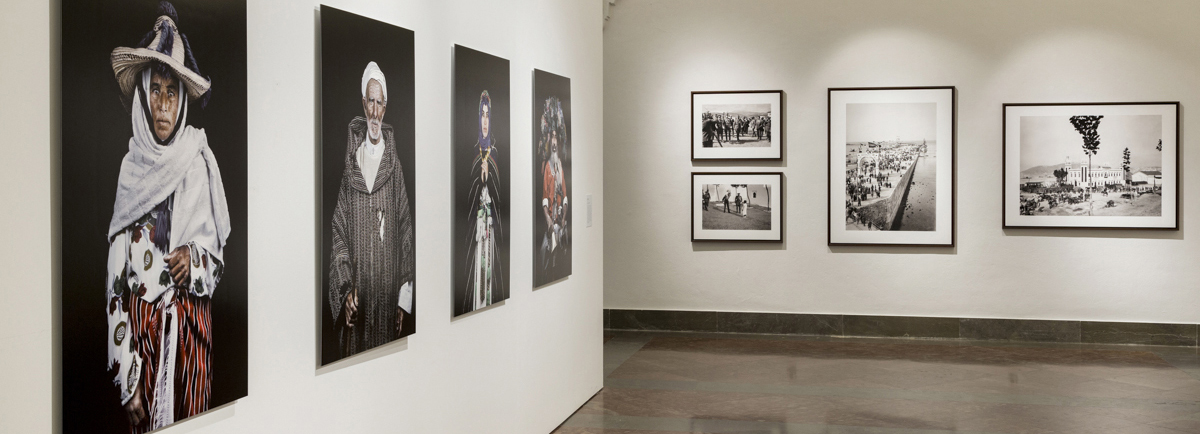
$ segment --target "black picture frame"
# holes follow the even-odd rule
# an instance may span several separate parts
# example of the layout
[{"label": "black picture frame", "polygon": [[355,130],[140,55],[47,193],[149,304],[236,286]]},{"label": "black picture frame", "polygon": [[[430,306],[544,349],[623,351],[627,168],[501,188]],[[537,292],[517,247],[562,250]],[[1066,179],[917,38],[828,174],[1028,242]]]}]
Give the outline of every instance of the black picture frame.
[{"label": "black picture frame", "polygon": [[[785,235],[786,209],[786,193],[785,178],[783,172],[691,172],[691,178],[689,200],[691,242],[740,242],[771,243],[782,242]],[[774,236],[758,238],[737,237],[735,233],[726,238],[717,238],[697,236],[697,213],[704,211],[697,204],[697,177],[707,177],[710,176],[714,177],[763,176],[774,176],[777,187],[777,193],[768,197],[768,205],[772,205],[771,208],[778,208],[778,213],[772,216],[772,224],[778,223],[778,228],[768,229]],[[752,231],[738,231],[743,233]]]},{"label": "black picture frame", "polygon": [[[1182,212],[1181,196],[1179,192],[1179,178],[1182,168],[1180,142],[1183,127],[1180,122],[1181,106],[1180,101],[1149,101],[1145,102],[1086,102],[1064,103],[1004,103],[1002,107],[1001,142],[1002,182],[1001,213],[1002,229],[1098,230],[1115,231],[1178,231]],[[1169,226],[1148,227],[1144,226],[1084,225],[1055,225],[1010,224],[1010,209],[1009,190],[1015,186],[1010,186],[1010,155],[1008,126],[1010,109],[1022,108],[1085,107],[1135,107],[1138,106],[1166,106],[1173,107],[1166,112],[1173,115],[1173,129],[1174,139],[1169,145],[1174,148],[1173,156],[1174,164],[1166,167],[1172,167],[1174,172],[1171,178],[1174,186],[1174,200],[1166,203],[1172,203],[1175,211],[1170,214],[1171,222]],[[1166,148],[1168,144],[1164,138],[1162,146]],[[1019,163],[1019,145],[1016,157]],[[1017,192],[1019,190],[1020,178],[1018,178]],[[1090,217],[1076,216],[1083,219]]]},{"label": "black picture frame", "polygon": [[[958,95],[956,86],[908,86],[906,87],[850,87],[828,88],[827,93],[827,117],[828,157],[826,179],[828,188],[827,193],[827,245],[831,247],[916,247],[955,248],[957,241],[957,102]],[[950,115],[950,143],[948,147],[950,151],[950,199],[948,220],[950,224],[948,241],[943,243],[932,242],[835,242],[833,226],[834,217],[833,173],[834,144],[833,123],[833,94],[838,92],[881,91],[949,91]],[[880,231],[884,232],[899,232],[897,231]]]},{"label": "black picture frame", "polygon": [[[729,90],[727,91],[692,91],[690,95],[690,155],[692,161],[783,161],[786,142],[786,93],[782,90]],[[772,139],[777,140],[777,144],[771,146],[767,156],[756,156],[740,157],[735,155],[729,156],[715,156],[697,155],[697,148],[706,149],[697,140],[697,129],[703,125],[698,126],[696,122],[699,115],[697,111],[697,97],[711,96],[744,96],[748,98],[774,93],[778,99],[778,115],[772,117],[773,128],[776,124],[778,132],[773,132]],[[731,151],[746,148],[730,148]],[[752,154],[764,154],[764,152],[755,152]]]}]

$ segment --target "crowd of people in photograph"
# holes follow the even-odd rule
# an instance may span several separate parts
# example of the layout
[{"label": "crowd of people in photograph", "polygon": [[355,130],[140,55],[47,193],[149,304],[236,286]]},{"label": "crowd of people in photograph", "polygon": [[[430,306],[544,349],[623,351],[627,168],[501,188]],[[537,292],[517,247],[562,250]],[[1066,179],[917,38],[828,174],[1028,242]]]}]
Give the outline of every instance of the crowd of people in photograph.
[{"label": "crowd of people in photograph", "polygon": [[922,152],[921,146],[907,145],[885,149],[872,143],[869,151],[849,154],[847,158],[846,181],[845,191],[846,195],[845,205],[847,222],[857,223],[870,229],[877,229],[880,224],[859,209],[866,202],[882,197],[884,190],[894,188],[892,177],[903,174],[915,162]]},{"label": "crowd of people in photograph", "polygon": [[919,147],[907,146],[903,148],[864,152],[856,156],[851,155],[847,158],[860,159],[855,165],[848,164],[846,174],[846,188],[847,206],[853,204],[861,206],[862,202],[875,198],[881,197],[884,188],[890,189],[894,187],[889,179],[894,175],[901,174],[911,166],[920,155]]},{"label": "crowd of people in photograph", "polygon": [[1020,215],[1039,215],[1060,206],[1068,206],[1092,201],[1095,196],[1112,199],[1101,200],[1106,208],[1116,207],[1118,200],[1133,200],[1145,194],[1161,193],[1158,186],[1147,186],[1114,184],[1088,188],[1068,185],[1046,186],[1022,186],[1022,193],[1020,199]]},{"label": "crowd of people in photograph", "polygon": [[703,121],[704,147],[711,147],[715,144],[722,147],[724,143],[771,140],[771,120],[768,114],[753,116],[723,113],[705,112],[702,116]]}]

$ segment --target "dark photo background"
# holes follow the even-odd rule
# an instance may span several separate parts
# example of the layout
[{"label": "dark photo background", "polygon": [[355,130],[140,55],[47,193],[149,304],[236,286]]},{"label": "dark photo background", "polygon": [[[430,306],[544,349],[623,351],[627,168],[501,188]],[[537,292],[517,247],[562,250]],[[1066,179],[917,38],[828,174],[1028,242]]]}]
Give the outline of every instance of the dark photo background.
[{"label": "dark photo background", "polygon": [[[107,338],[104,283],[108,249],[106,234],[113,209],[120,166],[132,134],[130,113],[122,105],[110,60],[111,51],[119,46],[132,47],[155,25],[159,1],[62,0],[62,235],[60,248],[62,263],[62,408],[64,433],[128,433],[128,422],[120,402],[120,394],[106,370]],[[193,102],[189,108],[187,124],[204,130],[221,170],[233,228],[224,253],[226,270],[212,298],[212,409],[247,395],[247,170],[246,5],[244,0],[175,0],[180,31],[187,36],[201,73],[212,80],[212,96],[206,109]]]},{"label": "dark photo background", "polygon": [[[319,298],[322,308],[321,337],[321,365],[340,360],[339,344],[328,296],[328,272],[330,264],[331,224],[345,165],[348,129],[351,120],[357,116],[365,116],[362,102],[361,79],[368,62],[375,61],[386,78],[388,94],[384,123],[392,126],[408,197],[416,226],[415,163],[415,145],[414,33],[409,30],[322,5],[320,14],[321,48],[320,52],[321,72],[321,211],[321,280],[318,285]],[[416,294],[421,287],[414,281],[413,315],[405,315],[403,327],[406,335],[415,332]]]},{"label": "dark photo background", "polygon": [[[534,288],[539,287],[570,276],[572,268],[572,241],[575,235],[571,211],[576,199],[571,193],[573,188],[571,162],[572,136],[570,86],[571,79],[536,69],[533,75],[533,112],[532,116],[533,164],[533,248]],[[562,162],[566,188],[567,205],[565,210],[568,236],[565,242],[560,242],[558,249],[562,249],[562,253],[553,267],[543,268],[540,251],[547,228],[542,207],[544,177],[542,168],[546,158],[540,149],[541,143],[541,119],[545,110],[545,101],[551,97],[557,97],[561,102],[566,132],[566,138],[559,138],[559,157]]]},{"label": "dark photo background", "polygon": [[497,257],[500,279],[493,288],[493,304],[509,298],[509,258],[510,156],[513,145],[510,140],[510,76],[508,60],[457,45],[454,48],[452,170],[454,195],[452,208],[453,228],[453,317],[472,311],[463,309],[467,287],[471,284],[468,257],[475,224],[474,209],[478,197],[471,197],[473,166],[478,154],[477,141],[479,133],[478,115],[481,92],[488,90],[492,103],[490,130],[496,147],[492,152],[499,173],[490,173],[497,178],[500,192],[494,193],[496,208],[500,217]]}]

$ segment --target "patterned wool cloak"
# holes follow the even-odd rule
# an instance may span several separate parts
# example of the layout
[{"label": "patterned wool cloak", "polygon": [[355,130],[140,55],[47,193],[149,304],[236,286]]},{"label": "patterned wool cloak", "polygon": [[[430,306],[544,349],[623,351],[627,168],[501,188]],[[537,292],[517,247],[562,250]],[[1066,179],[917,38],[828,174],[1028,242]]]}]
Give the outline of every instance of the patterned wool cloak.
[{"label": "patterned wool cloak", "polygon": [[[399,338],[396,333],[397,309],[401,286],[411,282],[415,288],[414,220],[401,165],[397,155],[393,128],[386,123],[381,126],[385,149],[372,190],[368,192],[364,177],[355,157],[355,152],[364,141],[367,133],[367,120],[357,116],[349,126],[344,172],[333,217],[328,295],[343,357],[385,344]],[[343,309],[345,297],[356,288],[358,292],[357,319],[353,328],[346,327]]]}]

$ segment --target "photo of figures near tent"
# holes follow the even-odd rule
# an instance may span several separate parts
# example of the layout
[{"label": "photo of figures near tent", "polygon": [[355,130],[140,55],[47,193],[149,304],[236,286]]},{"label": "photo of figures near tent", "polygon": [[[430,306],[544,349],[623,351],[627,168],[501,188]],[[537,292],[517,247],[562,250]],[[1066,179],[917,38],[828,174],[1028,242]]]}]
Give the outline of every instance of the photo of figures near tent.
[{"label": "photo of figures near tent", "polygon": [[321,213],[322,243],[319,252],[322,276],[318,289],[321,302],[320,343],[322,366],[387,344],[416,332],[416,249],[414,32],[406,29],[323,5],[320,10],[321,110]]},{"label": "photo of figures near tent", "polygon": [[702,106],[702,117],[704,124],[703,146],[708,148],[715,147],[771,147],[771,104],[707,104]]},{"label": "photo of figures near tent", "polygon": [[452,176],[454,194],[452,207],[453,225],[453,316],[463,315],[504,301],[509,297],[510,193],[510,163],[512,148],[510,140],[510,73],[508,60],[468,48],[456,45],[454,49],[453,98]]},{"label": "photo of figures near tent", "polygon": [[533,129],[534,133],[533,210],[534,288],[568,277],[572,270],[572,183],[571,87],[570,79],[540,70],[534,70]]},{"label": "photo of figures near tent", "polygon": [[1178,229],[1178,119],[1179,103],[1159,103],[1021,104],[1006,104],[1004,122],[1004,227],[1024,227],[1152,229]]},{"label": "photo of figures near tent", "polygon": [[247,224],[247,132],[246,2],[239,0],[111,1],[95,0],[62,1],[62,44],[61,263],[61,400],[61,433],[144,433],[159,430],[247,396],[248,389],[248,240],[254,236]]},{"label": "photo of figures near tent", "polygon": [[782,241],[783,208],[782,173],[692,173],[692,241]]},{"label": "photo of figures near tent", "polygon": [[845,159],[846,183],[846,229],[856,231],[936,231],[937,180],[936,103],[884,103],[880,104],[850,104],[846,105],[847,121],[847,139]]},{"label": "photo of figures near tent", "polygon": [[1162,117],[1157,115],[1123,116],[1084,115],[1080,116],[1021,116],[1021,202],[1020,211],[1022,215],[1084,216],[1162,216]]},{"label": "photo of figures near tent", "polygon": [[703,213],[701,227],[706,230],[770,230],[772,210],[770,204],[771,186],[766,184],[705,184],[703,188],[701,206]]}]

